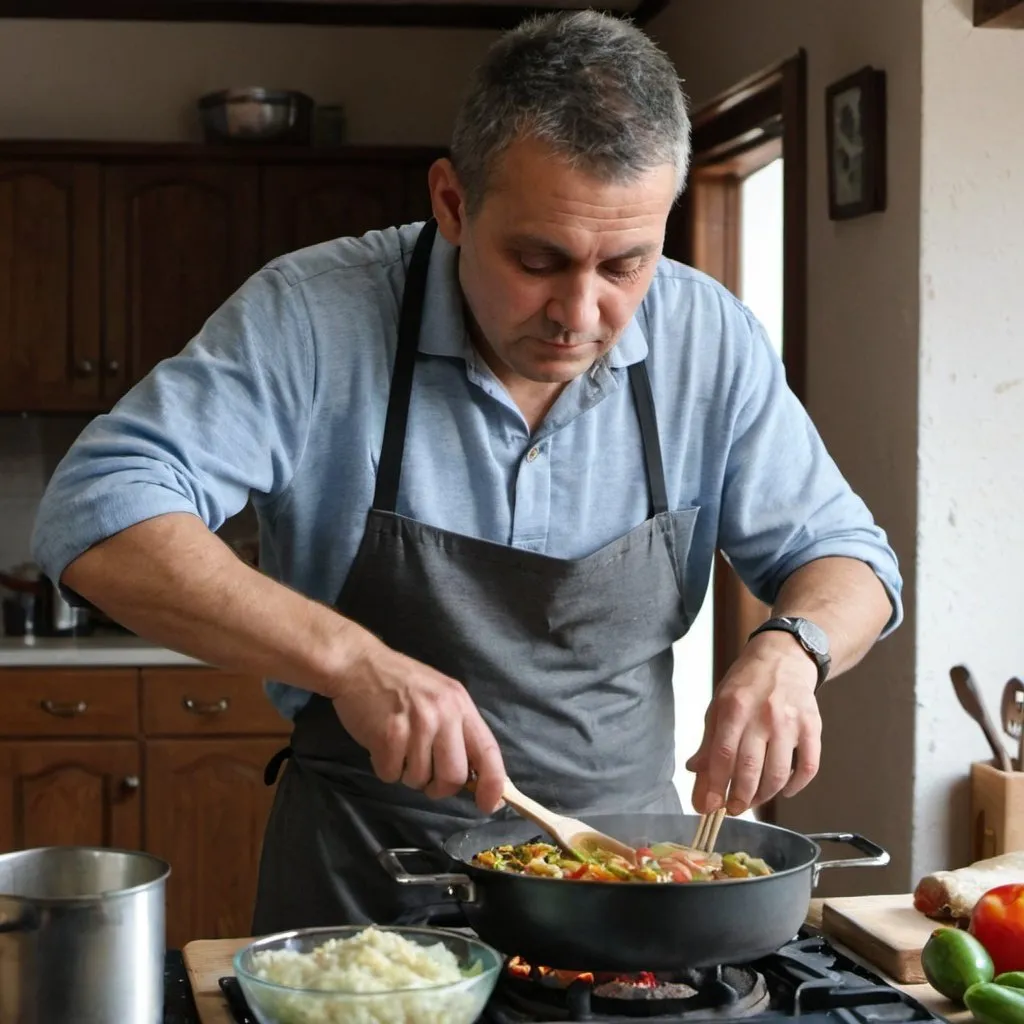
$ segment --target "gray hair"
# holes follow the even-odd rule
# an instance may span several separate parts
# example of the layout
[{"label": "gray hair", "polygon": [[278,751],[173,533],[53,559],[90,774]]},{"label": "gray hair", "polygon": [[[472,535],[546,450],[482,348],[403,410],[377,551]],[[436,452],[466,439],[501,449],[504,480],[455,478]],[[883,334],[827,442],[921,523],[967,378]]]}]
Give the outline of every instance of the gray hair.
[{"label": "gray hair", "polygon": [[657,166],[673,163],[677,172],[676,197],[684,186],[690,155],[690,124],[685,96],[671,61],[647,35],[624,19],[589,10],[532,17],[504,35],[493,45],[473,76],[455,123],[450,157],[464,189],[471,215],[483,199],[496,158],[514,141],[528,136],[546,143],[571,164],[608,181],[628,181]]}]

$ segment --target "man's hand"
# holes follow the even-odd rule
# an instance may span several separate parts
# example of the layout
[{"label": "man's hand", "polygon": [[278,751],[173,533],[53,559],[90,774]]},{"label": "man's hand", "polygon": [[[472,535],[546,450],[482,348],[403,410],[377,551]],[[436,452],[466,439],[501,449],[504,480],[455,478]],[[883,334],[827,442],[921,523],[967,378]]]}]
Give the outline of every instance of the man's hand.
[{"label": "man's hand", "polygon": [[367,639],[346,668],[333,704],[341,722],[358,743],[369,751],[374,771],[383,782],[401,782],[434,798],[450,797],[466,785],[471,767],[476,771],[475,800],[482,812],[491,813],[499,807],[506,774],[498,744],[462,684],[372,638]]},{"label": "man's hand", "polygon": [[821,720],[814,692],[817,680],[816,666],[791,635],[768,631],[749,641],[718,687],[707,711],[702,745],[685,766],[697,775],[691,800],[697,813],[709,813],[725,805],[729,814],[737,815],[778,795],[791,796],[805,787],[817,774],[821,748]]}]

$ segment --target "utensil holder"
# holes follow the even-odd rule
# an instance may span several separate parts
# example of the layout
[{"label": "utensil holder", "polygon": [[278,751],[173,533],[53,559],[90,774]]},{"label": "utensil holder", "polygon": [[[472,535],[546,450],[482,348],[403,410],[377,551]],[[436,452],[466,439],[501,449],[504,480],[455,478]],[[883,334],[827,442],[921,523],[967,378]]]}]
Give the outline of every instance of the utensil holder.
[{"label": "utensil holder", "polygon": [[989,762],[975,762],[971,764],[970,783],[970,798],[972,833],[972,860],[977,861],[1012,851],[1024,850],[1024,772],[1004,772]]}]

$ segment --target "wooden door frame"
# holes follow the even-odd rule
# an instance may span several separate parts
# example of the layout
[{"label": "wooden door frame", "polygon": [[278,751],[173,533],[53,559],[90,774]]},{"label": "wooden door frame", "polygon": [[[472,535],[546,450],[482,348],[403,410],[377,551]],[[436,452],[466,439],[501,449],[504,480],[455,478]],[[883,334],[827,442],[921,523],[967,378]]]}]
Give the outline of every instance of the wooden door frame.
[{"label": "wooden door frame", "polygon": [[[807,316],[807,116],[806,53],[802,48],[795,55],[742,81],[710,101],[693,115],[691,168],[688,186],[670,219],[666,236],[665,254],[707,272],[736,294],[739,290],[740,244],[740,187],[743,179],[778,155],[783,157],[783,361],[789,386],[800,401],[806,404]],[[715,581],[713,589],[713,685],[717,685],[739,654],[753,628],[768,616],[769,610],[752,596],[719,551],[715,556]],[[757,810],[760,819],[775,820],[774,801]]]}]

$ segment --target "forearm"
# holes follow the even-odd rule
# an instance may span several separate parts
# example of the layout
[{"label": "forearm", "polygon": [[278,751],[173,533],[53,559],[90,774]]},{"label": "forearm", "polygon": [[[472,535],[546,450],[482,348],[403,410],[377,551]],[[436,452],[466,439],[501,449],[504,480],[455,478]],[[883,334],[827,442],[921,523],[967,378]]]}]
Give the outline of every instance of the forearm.
[{"label": "forearm", "polygon": [[180,513],[157,516],[131,527],[93,547],[70,564],[62,576],[63,583],[140,636],[222,668],[275,678],[329,697],[337,696],[337,685],[347,663],[378,641],[360,626],[326,606],[312,600],[267,577],[242,561],[196,517]]},{"label": "forearm", "polygon": [[842,557],[826,557],[808,563],[791,574],[780,589],[771,613],[777,616],[795,616],[807,618],[823,629],[829,639],[832,661],[830,678],[851,669],[866,655],[878,638],[892,614],[892,606],[885,589],[872,569],[865,563],[855,559]]}]

